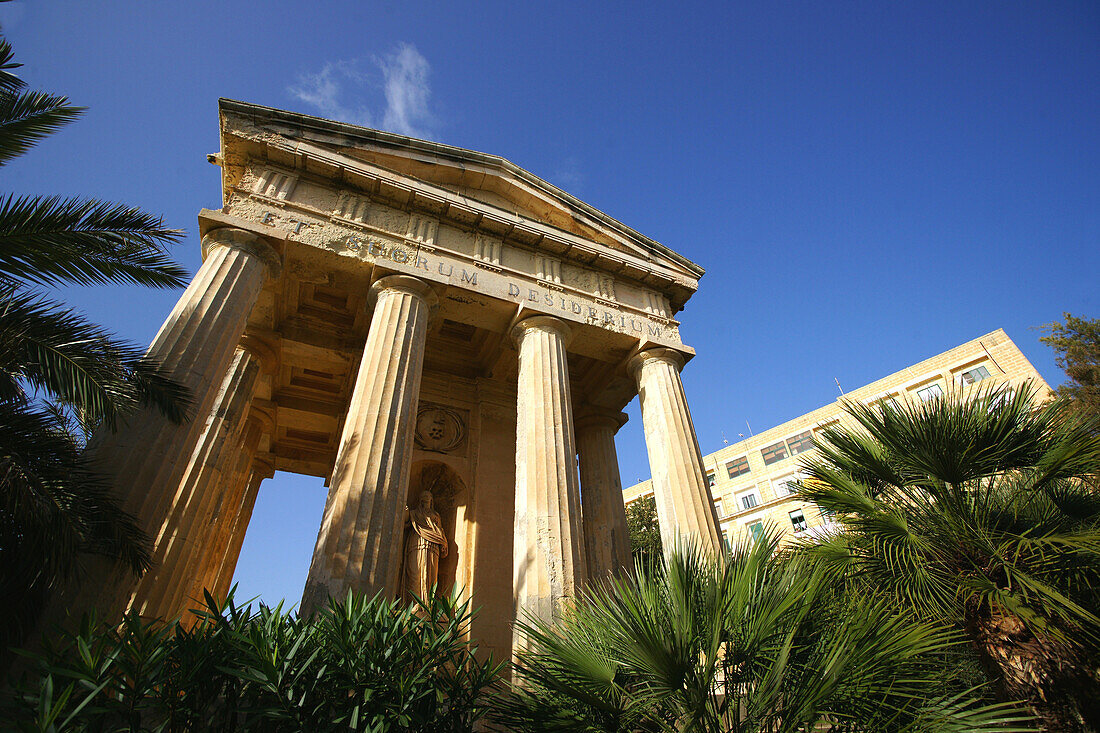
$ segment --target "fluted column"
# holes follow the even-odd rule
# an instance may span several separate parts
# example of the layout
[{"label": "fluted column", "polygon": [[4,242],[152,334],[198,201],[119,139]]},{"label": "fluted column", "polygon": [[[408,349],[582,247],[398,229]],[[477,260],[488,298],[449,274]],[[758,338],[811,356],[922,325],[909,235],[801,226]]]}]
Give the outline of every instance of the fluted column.
[{"label": "fluted column", "polygon": [[[565,602],[574,596],[586,577],[575,447],[566,351],[569,328],[563,321],[549,316],[536,316],[519,322],[512,334],[519,348],[517,408],[516,478],[514,532],[514,595],[516,602],[516,619],[522,621],[528,615],[548,621],[558,618]],[[514,649],[525,643],[518,631],[512,644]]]},{"label": "fluted column", "polygon": [[195,530],[196,548],[188,557],[188,561],[173,578],[171,593],[166,603],[174,609],[176,614],[201,606],[205,589],[214,590],[213,580],[234,530],[240,505],[244,500],[255,452],[264,431],[264,423],[253,410],[246,421],[242,420],[232,439],[227,441],[216,455],[209,471],[207,501],[198,526]]},{"label": "fluted column", "polygon": [[667,553],[678,542],[692,542],[720,557],[722,548],[714,506],[703,468],[702,457],[680,377],[684,361],[678,353],[670,349],[659,348],[640,352],[627,364],[636,381],[641,404],[642,418],[663,545]]},{"label": "fluted column", "polygon": [[235,503],[236,515],[216,569],[212,567],[206,584],[211,590],[215,598],[224,598],[231,586],[236,567],[262,482],[274,475],[273,467],[261,461],[255,461],[253,471],[248,475],[243,498]]},{"label": "fluted column", "polygon": [[580,466],[580,479],[585,547],[590,581],[597,581],[631,568],[631,549],[615,443],[615,433],[626,422],[626,415],[620,414],[588,414],[576,420],[576,435]]},{"label": "fluted column", "polygon": [[[118,503],[154,541],[170,532],[168,525],[189,460],[199,437],[247,321],[267,277],[279,274],[279,256],[257,235],[236,228],[220,228],[203,237],[204,262],[148,349],[148,356],[162,364],[167,374],[190,389],[193,397],[191,415],[197,417],[177,426],[150,407],[131,415],[114,433],[102,432],[89,445],[100,467],[111,476]],[[95,607],[111,618],[124,611],[138,578],[108,563],[90,561],[77,595],[58,599],[76,613]]]},{"label": "fluted column", "polygon": [[427,325],[434,298],[427,283],[414,277],[398,275],[384,277],[372,286],[370,296],[373,306],[370,326],[341,439],[330,488],[302,602],[304,614],[318,609],[330,597],[342,597],[349,588],[369,596],[382,592],[396,597],[402,554],[402,516],[406,501],[414,433],[414,423],[422,375]]},{"label": "fluted column", "polygon": [[211,516],[223,493],[228,490],[228,466],[235,466],[247,415],[260,372],[260,362],[252,349],[241,347],[236,350],[217,394],[214,406],[205,420],[205,427],[192,454],[161,534],[155,541],[152,567],[141,580],[131,597],[129,607],[148,617],[173,618],[190,606],[180,606],[181,590],[193,576],[210,542]]}]

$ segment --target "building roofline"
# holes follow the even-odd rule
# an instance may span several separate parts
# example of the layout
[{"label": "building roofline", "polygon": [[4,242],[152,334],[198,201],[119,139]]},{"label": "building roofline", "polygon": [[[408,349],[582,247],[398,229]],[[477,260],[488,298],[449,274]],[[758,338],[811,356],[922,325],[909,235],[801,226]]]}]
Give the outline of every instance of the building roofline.
[{"label": "building roofline", "polygon": [[[870,397],[877,398],[904,388],[903,384],[884,390],[880,383],[893,381],[907,371],[920,369],[922,365],[940,358],[954,351],[967,349],[979,345],[996,364],[986,345],[988,341],[1004,339],[1020,352],[1018,347],[1001,327],[897,370],[848,392],[833,402],[815,408],[749,437],[730,444],[702,456],[704,463],[704,472],[713,467],[705,463],[712,460],[715,468],[733,458],[785,438],[796,430],[796,423],[802,423],[808,418],[813,418],[818,412],[821,420],[835,417],[842,408],[838,403],[843,397],[865,402],[869,397],[855,395],[870,391]],[[624,494],[637,493],[640,497],[652,492],[651,477],[624,488]],[[921,382],[919,377],[909,381],[910,385]],[[928,376],[925,369],[921,369],[920,376]],[[1031,362],[1027,361],[1029,367],[1038,374]]]},{"label": "building roofline", "polygon": [[345,136],[393,149],[408,149],[437,156],[460,164],[476,163],[509,175],[589,216],[648,250],[672,260],[689,271],[698,279],[705,273],[704,268],[670,248],[644,235],[623,223],[504,158],[499,156],[375,129],[227,98],[219,98],[219,110],[278,121]]}]

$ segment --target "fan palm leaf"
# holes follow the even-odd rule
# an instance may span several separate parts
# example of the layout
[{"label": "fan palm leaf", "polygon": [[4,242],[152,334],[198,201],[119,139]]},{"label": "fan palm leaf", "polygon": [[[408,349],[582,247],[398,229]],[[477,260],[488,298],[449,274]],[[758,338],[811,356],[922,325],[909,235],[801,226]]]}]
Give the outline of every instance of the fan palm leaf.
[{"label": "fan palm leaf", "polygon": [[899,606],[929,621],[951,624],[963,632],[1005,699],[1027,697],[1051,726],[1073,731],[1100,724],[1092,699],[1100,684],[1096,672],[1100,644],[1100,498],[1089,488],[1100,472],[1100,423],[1073,417],[1061,401],[1036,406],[1034,388],[1025,387],[1010,393],[1003,388],[988,388],[900,406],[846,405],[854,427],[834,427],[819,434],[819,457],[807,464],[796,493],[835,515],[836,529],[821,542],[805,542],[804,552],[855,592],[884,592]]},{"label": "fan palm leaf", "polygon": [[931,731],[939,721],[943,730],[1030,730],[1028,715],[1012,704],[978,704],[973,690],[954,690],[942,680],[942,656],[960,643],[953,631],[892,610],[885,597],[873,594],[847,598],[834,590],[827,574],[814,562],[777,553],[779,534],[772,530],[760,541],[743,540],[723,564],[690,547],[674,551],[665,565],[599,586],[580,598],[556,625],[532,618],[519,625],[529,642],[514,664],[518,684],[502,704],[498,722],[514,730],[663,731],[721,731],[784,733],[815,729],[838,731]]}]

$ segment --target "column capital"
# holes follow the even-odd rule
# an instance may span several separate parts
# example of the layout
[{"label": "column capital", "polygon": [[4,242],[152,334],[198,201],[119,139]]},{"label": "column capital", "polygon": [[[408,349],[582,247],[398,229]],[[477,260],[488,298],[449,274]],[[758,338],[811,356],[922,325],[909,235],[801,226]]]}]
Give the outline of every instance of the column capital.
[{"label": "column capital", "polygon": [[238,347],[248,352],[260,364],[260,371],[266,374],[275,373],[278,361],[278,354],[267,338],[250,333],[246,333],[239,342]]},{"label": "column capital", "polygon": [[685,365],[685,358],[678,352],[669,348],[660,347],[639,352],[630,357],[627,363],[627,370],[637,379],[638,372],[645,363],[653,361],[659,361],[672,365],[678,373]]},{"label": "column capital", "polygon": [[274,438],[275,430],[275,420],[271,409],[265,406],[258,405],[253,401],[246,419],[251,422],[255,422],[259,427],[262,433],[266,433],[270,435]]},{"label": "column capital", "polygon": [[368,307],[373,307],[382,292],[393,291],[410,294],[425,302],[432,310],[438,306],[438,297],[435,293],[430,283],[419,278],[407,275],[388,275],[374,282],[370,287],[368,295]]},{"label": "column capital", "polygon": [[547,315],[536,315],[522,319],[511,328],[510,335],[516,345],[520,343],[524,335],[531,331],[548,331],[557,334],[567,346],[572,337],[572,328],[564,321],[556,317]]},{"label": "column capital", "polygon": [[201,240],[201,246],[204,259],[215,248],[220,246],[239,250],[255,256],[264,262],[268,270],[268,278],[273,279],[278,278],[282,270],[282,262],[280,257],[273,247],[262,237],[246,230],[233,227],[221,227],[208,232]]},{"label": "column capital", "polygon": [[574,430],[579,432],[591,427],[603,427],[610,428],[614,434],[628,421],[628,416],[624,413],[612,410],[598,410],[592,409],[586,410],[582,409],[574,419]]},{"label": "column capital", "polygon": [[253,459],[252,470],[253,475],[261,476],[265,479],[274,477],[275,471],[275,457],[272,453],[256,454]]}]

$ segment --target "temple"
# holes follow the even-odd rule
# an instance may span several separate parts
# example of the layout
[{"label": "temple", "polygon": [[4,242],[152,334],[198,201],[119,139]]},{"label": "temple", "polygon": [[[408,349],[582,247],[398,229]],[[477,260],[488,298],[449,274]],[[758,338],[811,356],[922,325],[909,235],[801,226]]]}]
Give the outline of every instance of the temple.
[{"label": "temple", "polygon": [[639,395],[659,517],[666,546],[681,537],[716,551],[721,547],[717,518],[679,374],[694,351],[681,342],[676,316],[696,289],[702,268],[500,157],[224,99],[220,104],[221,151],[210,157],[222,170],[223,207],[199,212],[204,262],[149,349],[195,395],[194,420],[178,426],[151,411],[137,414],[119,432],[94,439],[92,448],[115,477],[119,500],[154,540],[154,567],[139,581],[105,566],[82,587],[72,606],[171,618],[186,611],[206,588],[219,595],[228,589],[258,490],[276,470],[326,477],[328,496],[301,607],[306,614],[349,589],[398,597],[402,591],[407,509],[429,490],[451,550],[437,560],[440,587],[470,593],[481,610],[470,634],[505,658],[513,647],[511,621],[529,615],[551,620],[584,583],[620,571],[631,559],[614,441],[626,404]]}]

